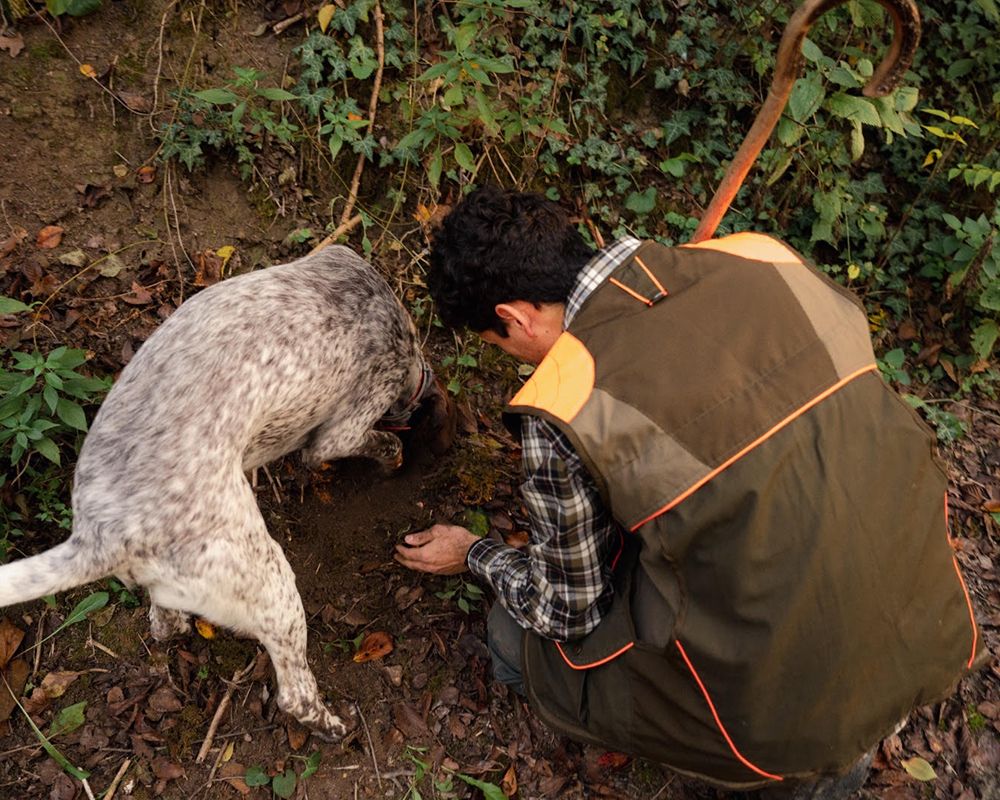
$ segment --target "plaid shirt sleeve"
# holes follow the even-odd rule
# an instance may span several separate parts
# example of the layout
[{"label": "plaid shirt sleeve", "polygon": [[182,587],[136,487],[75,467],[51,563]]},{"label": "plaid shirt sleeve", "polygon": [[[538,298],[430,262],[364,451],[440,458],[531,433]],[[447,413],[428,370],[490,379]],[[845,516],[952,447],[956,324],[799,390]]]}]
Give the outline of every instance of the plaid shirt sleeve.
[{"label": "plaid shirt sleeve", "polygon": [[520,624],[552,640],[565,641],[581,637],[596,627],[612,598],[611,561],[620,543],[621,533],[607,510],[587,470],[567,438],[552,424],[529,415],[522,417],[523,460],[526,479],[520,490],[532,523],[529,543],[523,551],[489,539],[478,540],[470,549],[467,561],[470,570],[494,589],[501,603]]}]

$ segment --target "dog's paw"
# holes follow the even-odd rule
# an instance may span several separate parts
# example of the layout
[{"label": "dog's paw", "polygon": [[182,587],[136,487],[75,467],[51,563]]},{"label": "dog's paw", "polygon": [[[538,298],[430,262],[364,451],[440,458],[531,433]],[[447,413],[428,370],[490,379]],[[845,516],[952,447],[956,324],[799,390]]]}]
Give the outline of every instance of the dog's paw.
[{"label": "dog's paw", "polygon": [[315,727],[312,732],[313,736],[322,741],[330,743],[342,742],[358,731],[359,727],[360,715],[357,705],[353,703],[340,703],[336,709],[337,713],[329,715],[329,719],[324,727]]}]

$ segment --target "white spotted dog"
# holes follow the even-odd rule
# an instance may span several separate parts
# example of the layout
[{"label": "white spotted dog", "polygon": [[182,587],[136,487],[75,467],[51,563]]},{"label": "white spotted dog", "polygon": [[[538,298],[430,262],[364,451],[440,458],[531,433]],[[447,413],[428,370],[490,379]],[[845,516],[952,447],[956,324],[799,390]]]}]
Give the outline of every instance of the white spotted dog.
[{"label": "white spotted dog", "polygon": [[306,658],[306,618],[292,571],[280,547],[268,533],[245,473],[300,448],[308,466],[349,456],[371,456],[391,467],[401,463],[401,442],[394,433],[374,429],[382,416],[404,421],[421,403],[433,406],[432,421],[441,432],[437,444],[446,447],[454,430],[446,396],[423,362],[412,321],[386,283],[369,264],[347,248],[335,246],[301,260],[228,279],[190,298],[142,345],[104,401],[79,454],[72,494],[73,530],[68,540],[45,552],[0,567],[0,607],[39,598],[114,574],[125,583],[149,589],[152,636],[159,640],[189,631],[189,613],[258,639],[267,648],[276,672],[279,707],[326,738],[339,739],[352,729],[354,721],[336,716],[324,705]]}]

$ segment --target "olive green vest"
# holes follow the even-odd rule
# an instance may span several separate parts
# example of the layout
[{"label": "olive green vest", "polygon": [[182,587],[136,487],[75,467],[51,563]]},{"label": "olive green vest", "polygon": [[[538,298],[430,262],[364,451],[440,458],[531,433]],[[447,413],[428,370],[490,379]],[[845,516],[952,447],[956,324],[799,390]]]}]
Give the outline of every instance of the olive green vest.
[{"label": "olive green vest", "polygon": [[544,722],[571,736],[659,761],[681,772],[732,788],[746,788],[847,768],[916,707],[943,698],[983,652],[979,645],[972,610],[946,531],[946,478],[934,455],[933,434],[877,374],[864,310],[851,293],[829,280],[777,240],[755,234],[742,234],[679,249],[646,242],[595,290],[507,411],[538,415],[560,427],[579,452],[618,523],[629,533],[616,572],[616,600],[598,627],[582,640],[559,644],[527,633],[522,654],[528,696]]}]

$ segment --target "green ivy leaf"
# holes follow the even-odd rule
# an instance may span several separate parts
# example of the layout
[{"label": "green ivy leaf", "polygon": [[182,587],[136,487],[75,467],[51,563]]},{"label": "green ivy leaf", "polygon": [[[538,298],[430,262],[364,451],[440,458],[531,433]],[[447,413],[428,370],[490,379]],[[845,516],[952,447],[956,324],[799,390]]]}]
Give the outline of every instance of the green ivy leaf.
[{"label": "green ivy leaf", "polygon": [[427,169],[428,178],[433,188],[437,189],[439,185],[443,164],[443,158],[440,150],[436,150],[429,163]]},{"label": "green ivy leaf", "polygon": [[650,187],[642,193],[636,192],[632,192],[626,200],[625,204],[626,208],[638,214],[642,215],[650,213],[655,207],[656,201],[656,191],[655,187]]},{"label": "green ivy leaf", "polygon": [[33,448],[44,457],[56,465],[60,465],[60,455],[58,447],[49,437],[43,437],[34,442]]},{"label": "green ivy leaf", "polygon": [[294,793],[297,783],[297,778],[296,774],[292,768],[287,768],[284,773],[274,776],[271,783],[273,793],[284,800],[291,798]]},{"label": "green ivy leaf", "polygon": [[69,733],[83,726],[85,722],[85,717],[84,713],[87,702],[83,701],[62,709],[55,717],[49,730],[48,736],[51,738],[64,733]]},{"label": "green ivy leaf", "polygon": [[836,116],[867,125],[881,127],[881,121],[877,110],[872,102],[866,98],[846,94],[842,92],[837,92],[828,99],[826,106],[830,112]]},{"label": "green ivy leaf", "polygon": [[261,96],[269,100],[276,101],[289,101],[298,100],[297,96],[283,89],[274,87],[272,88],[266,88],[258,89],[257,93]]},{"label": "green ivy leaf", "polygon": [[490,526],[489,518],[486,513],[478,509],[468,509],[463,516],[463,521],[467,529],[475,535],[479,537],[484,537],[489,534]]},{"label": "green ivy leaf", "polygon": [[458,165],[471,173],[475,172],[475,160],[470,149],[465,143],[460,142],[455,145],[454,155]]},{"label": "green ivy leaf", "polygon": [[86,417],[82,408],[76,403],[65,398],[59,398],[56,408],[56,413],[60,420],[68,426],[75,429],[83,432],[87,431]]},{"label": "green ivy leaf", "polygon": [[254,765],[248,769],[244,777],[244,782],[251,787],[265,786],[270,783],[271,778],[267,775],[262,766],[258,765]]},{"label": "green ivy leaf", "polygon": [[469,776],[456,772],[456,776],[465,783],[483,792],[484,800],[507,800],[501,788],[494,784],[478,780]]},{"label": "green ivy leaf", "polygon": [[0,296],[0,315],[14,314],[30,310],[30,306],[20,301],[10,297]]},{"label": "green ivy leaf", "polygon": [[69,0],[66,10],[66,13],[71,16],[78,17],[84,16],[93,12],[100,8],[101,4],[101,0]]},{"label": "green ivy leaf", "polygon": [[974,351],[981,359],[985,359],[989,357],[1000,333],[1000,327],[995,320],[987,320],[978,325],[973,332],[971,339],[971,343]]},{"label": "green ivy leaf", "polygon": [[222,105],[235,103],[240,99],[237,95],[228,89],[220,88],[214,88],[212,89],[202,90],[194,93],[195,97],[213,105]]},{"label": "green ivy leaf", "polygon": [[322,756],[321,752],[317,750],[318,751],[313,752],[306,761],[306,765],[300,777],[303,781],[307,779],[317,772]]},{"label": "green ivy leaf", "polygon": [[817,77],[812,76],[805,78],[800,78],[795,83],[788,102],[789,112],[794,120],[801,123],[806,122],[820,107],[826,95],[825,89]]}]

